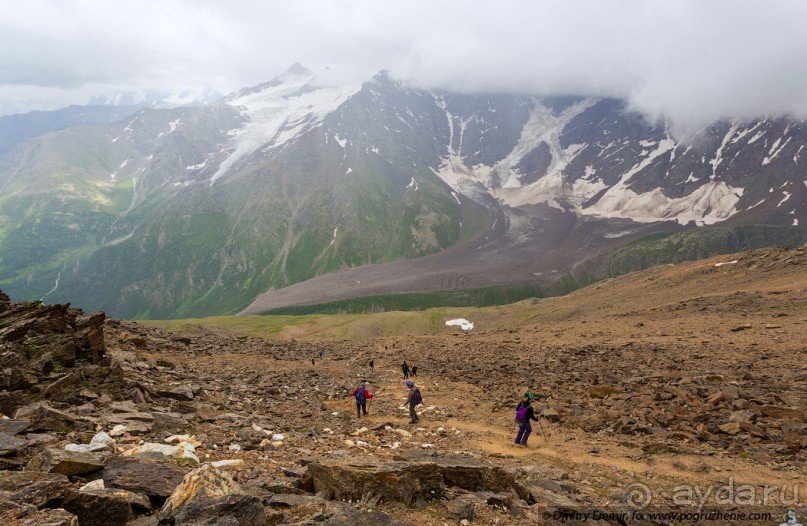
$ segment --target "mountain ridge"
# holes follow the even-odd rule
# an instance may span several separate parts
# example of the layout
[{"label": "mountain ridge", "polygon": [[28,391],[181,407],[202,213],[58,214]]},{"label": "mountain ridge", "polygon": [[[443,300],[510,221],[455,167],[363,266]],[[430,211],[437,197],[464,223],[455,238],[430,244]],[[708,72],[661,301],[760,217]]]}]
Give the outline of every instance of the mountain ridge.
[{"label": "mountain ridge", "polygon": [[334,271],[356,275],[353,281],[363,282],[361,266],[407,261],[396,273],[425,272],[437,260],[440,278],[423,280],[433,290],[462,287],[462,259],[497,262],[486,285],[543,284],[547,276],[565,274],[588,259],[642,235],[708,224],[764,223],[798,225],[807,221],[807,185],[799,161],[806,161],[807,126],[799,121],[765,119],[750,124],[718,123],[702,131],[688,146],[672,138],[664,126],[649,123],[614,99],[546,98],[491,94],[463,95],[412,88],[382,73],[360,86],[331,86],[300,65],[280,77],[203,107],[140,111],[119,122],[64,130],[22,141],[0,158],[0,285],[14,297],[62,301],[69,296],[87,309],[102,309],[123,317],[179,317],[239,312],[267,290],[276,295],[285,288]]}]

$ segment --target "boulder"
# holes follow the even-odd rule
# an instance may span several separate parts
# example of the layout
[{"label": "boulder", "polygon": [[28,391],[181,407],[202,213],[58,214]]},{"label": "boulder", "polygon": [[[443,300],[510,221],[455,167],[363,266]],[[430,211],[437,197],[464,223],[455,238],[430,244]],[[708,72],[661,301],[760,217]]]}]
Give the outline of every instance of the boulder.
[{"label": "boulder", "polygon": [[[81,491],[70,488],[66,491],[63,506],[66,510],[78,517],[81,526],[124,526],[133,516],[132,501],[137,499],[129,491],[105,489]],[[141,495],[140,504],[145,504],[148,510],[148,499],[143,503]]]},{"label": "boulder", "polygon": [[472,521],[475,516],[475,506],[481,502],[475,495],[461,495],[443,504],[445,511],[448,517],[457,521],[465,520]]},{"label": "boulder", "polygon": [[807,422],[807,418],[802,410],[785,407],[769,405],[765,405],[760,409],[763,414],[770,417],[793,422]]},{"label": "boulder", "polygon": [[14,471],[0,471],[0,498],[18,503],[29,504],[40,508],[51,502],[60,500],[71,485],[67,477],[61,474]]},{"label": "boulder", "polygon": [[193,389],[185,384],[184,386],[176,386],[168,388],[163,388],[156,391],[157,395],[166,398],[183,401],[189,401],[194,399]]},{"label": "boulder", "polygon": [[325,516],[320,524],[324,526],[404,526],[404,523],[395,518],[377,510],[361,511],[345,503],[336,501],[327,502],[323,515]]},{"label": "boulder", "polygon": [[79,526],[78,518],[72,514],[63,509],[50,509],[38,510],[35,506],[0,499],[0,524],[11,526]]},{"label": "boulder", "polygon": [[20,434],[28,429],[31,425],[31,421],[24,419],[2,419],[0,422],[0,433],[5,433],[11,435],[16,435]]},{"label": "boulder", "polygon": [[619,391],[617,388],[610,385],[605,384],[601,385],[597,385],[593,386],[589,389],[589,393],[590,397],[594,398],[598,398],[602,399]]},{"label": "boulder", "polygon": [[230,524],[244,526],[265,525],[267,521],[266,514],[260,498],[251,495],[231,494],[212,500],[203,499],[190,501],[174,514],[174,524],[178,526],[185,525],[198,525],[203,524],[220,525]]},{"label": "boulder", "polygon": [[[228,475],[207,464],[186,474],[181,483],[172,493],[163,506],[159,514],[159,521],[164,522],[173,522],[188,509],[193,510],[228,496],[245,494],[244,489]],[[240,506],[244,501],[233,501],[233,506]],[[251,509],[249,505],[245,509]]]},{"label": "boulder", "polygon": [[403,452],[396,456],[395,460],[424,463],[431,466],[443,477],[444,483],[448,486],[455,486],[470,491],[506,491],[513,487],[514,481],[514,475],[506,469],[483,460],[463,455],[453,454],[442,454],[417,450]]},{"label": "boulder", "polygon": [[165,458],[162,454],[126,457],[117,456],[112,458],[106,463],[102,475],[103,480],[107,486],[131,491],[144,494],[151,497],[167,498],[181,484],[188,469],[180,467],[173,460]]},{"label": "boulder", "polygon": [[23,439],[6,433],[0,432],[0,456],[13,455],[24,449],[27,445],[27,441]]},{"label": "boulder", "polygon": [[26,471],[40,472],[45,473],[55,473],[69,476],[85,474],[95,472],[103,469],[105,464],[105,456],[98,453],[86,453],[72,452],[61,449],[51,448],[47,448],[42,451],[27,464]]},{"label": "boulder", "polygon": [[389,462],[359,458],[355,459],[325,459],[315,460],[307,465],[313,480],[314,488],[317,493],[324,491],[331,493],[338,500],[358,500],[368,493],[380,496],[382,501],[410,504],[419,499],[429,500],[442,497],[445,490],[444,479],[432,463],[393,461]]},{"label": "boulder", "polygon": [[18,409],[15,415],[15,419],[22,419],[27,420],[31,423],[29,431],[47,431],[64,432],[74,429],[76,425],[76,418],[72,415],[52,407],[45,402],[39,402],[27,405]]},{"label": "boulder", "polygon": [[738,434],[743,430],[739,422],[730,422],[718,426],[719,430],[725,433],[733,436]]}]

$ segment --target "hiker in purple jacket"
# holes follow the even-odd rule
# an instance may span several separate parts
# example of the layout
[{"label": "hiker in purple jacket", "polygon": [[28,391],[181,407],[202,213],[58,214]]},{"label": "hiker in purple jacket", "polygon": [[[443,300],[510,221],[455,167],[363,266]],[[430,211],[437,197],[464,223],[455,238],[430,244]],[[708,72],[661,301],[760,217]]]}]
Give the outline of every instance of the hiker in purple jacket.
[{"label": "hiker in purple jacket", "polygon": [[534,397],[533,393],[529,392],[525,395],[525,399],[519,403],[516,409],[517,411],[523,407],[527,408],[524,422],[519,424],[519,430],[514,442],[518,444],[526,446],[529,437],[532,431],[532,427],[530,421],[539,421],[535,415],[534,409],[531,405],[531,401]]}]

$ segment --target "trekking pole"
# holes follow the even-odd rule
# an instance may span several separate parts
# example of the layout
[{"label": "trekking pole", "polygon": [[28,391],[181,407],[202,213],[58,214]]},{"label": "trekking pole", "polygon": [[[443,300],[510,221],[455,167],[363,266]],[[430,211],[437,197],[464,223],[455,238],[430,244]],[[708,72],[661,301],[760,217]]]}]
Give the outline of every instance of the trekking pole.
[{"label": "trekking pole", "polygon": [[548,443],[548,439],[545,433],[540,419],[537,422],[541,431],[542,434],[545,440],[545,443]]}]

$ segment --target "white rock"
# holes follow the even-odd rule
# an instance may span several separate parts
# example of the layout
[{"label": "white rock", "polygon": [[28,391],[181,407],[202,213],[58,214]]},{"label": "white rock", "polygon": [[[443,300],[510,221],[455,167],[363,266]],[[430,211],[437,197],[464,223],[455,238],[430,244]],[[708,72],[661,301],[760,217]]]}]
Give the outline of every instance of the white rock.
[{"label": "white rock", "polygon": [[90,444],[103,444],[109,446],[114,446],[115,442],[110,435],[105,432],[101,431],[92,437]]},{"label": "white rock", "polygon": [[425,448],[434,448],[434,445],[429,443],[424,443],[420,445],[422,446],[420,447]]},{"label": "white rock", "polygon": [[395,429],[395,432],[403,437],[411,437],[412,435],[409,431],[402,429]]},{"label": "white rock", "polygon": [[358,440],[355,442],[356,446],[363,447],[368,446],[368,443],[364,441],[360,440]]},{"label": "white rock", "polygon": [[109,448],[109,446],[105,444],[77,444],[71,443],[64,446],[64,449],[67,451],[81,453],[86,453],[100,451],[105,450]]},{"label": "white rock", "polygon": [[347,439],[343,442],[345,446],[350,447],[355,447],[355,445],[356,445],[354,441]]},{"label": "white rock", "polygon": [[329,428],[325,427],[327,428],[323,428],[323,432],[328,433],[333,433],[333,431]]},{"label": "white rock", "polygon": [[115,426],[112,429],[108,434],[112,437],[117,437],[121,436],[126,433],[128,429],[125,425],[119,424]]},{"label": "white rock", "polygon": [[286,437],[282,434],[276,433],[278,434],[273,434],[271,438],[273,442],[274,441],[283,441],[285,438]]},{"label": "white rock", "polygon": [[331,415],[334,416],[338,416],[339,414],[339,412],[332,412]]},{"label": "white rock", "polygon": [[275,441],[271,442],[271,444],[272,446],[277,448],[282,447],[284,443],[281,441]]},{"label": "white rock", "polygon": [[122,454],[128,456],[156,452],[168,456],[186,458],[194,461],[198,463],[199,459],[195,454],[195,448],[191,443],[182,442],[175,446],[171,445],[152,443],[145,443],[129,450],[123,452]]},{"label": "white rock", "polygon": [[105,489],[104,479],[97,479],[86,484],[80,487],[79,491],[97,490],[101,490]]},{"label": "white rock", "polygon": [[226,460],[221,460],[210,463],[213,467],[218,468],[232,467],[241,466],[245,463],[243,459],[228,459]]},{"label": "white rock", "polygon": [[234,451],[241,451],[242,447],[238,444],[230,444],[230,445],[228,448],[229,450]]}]

